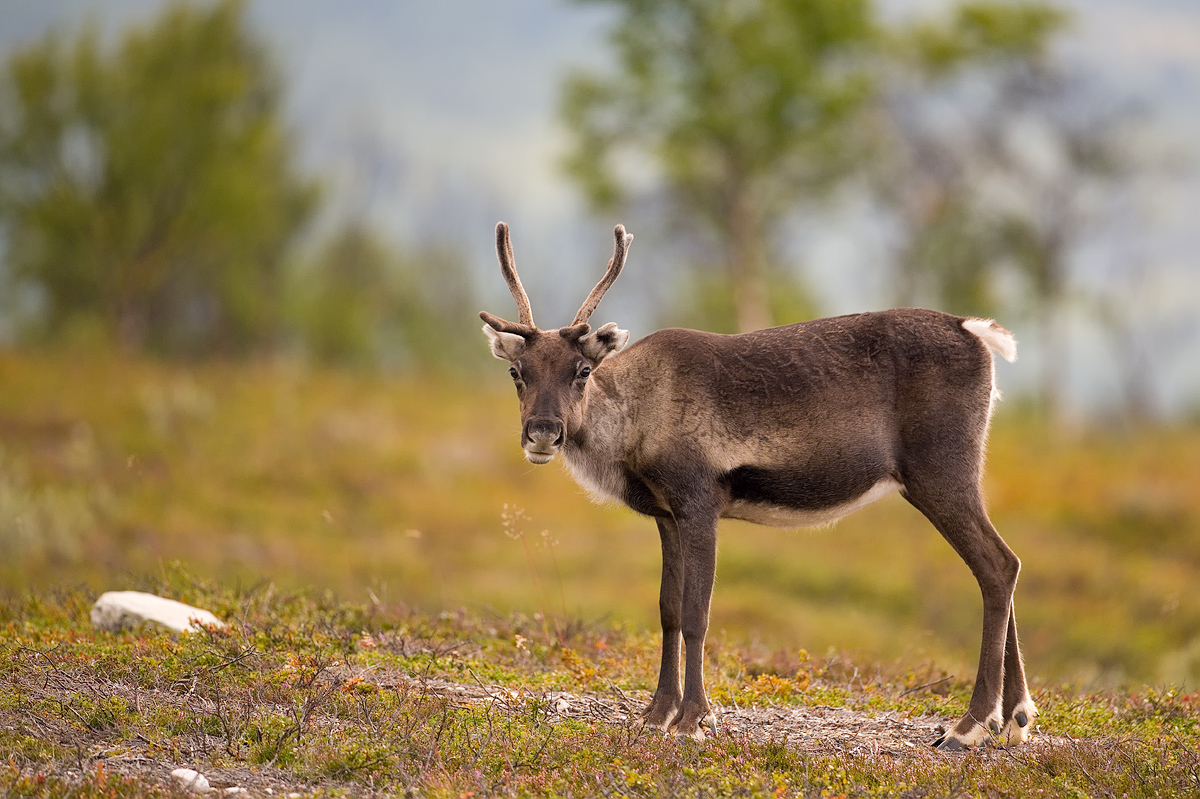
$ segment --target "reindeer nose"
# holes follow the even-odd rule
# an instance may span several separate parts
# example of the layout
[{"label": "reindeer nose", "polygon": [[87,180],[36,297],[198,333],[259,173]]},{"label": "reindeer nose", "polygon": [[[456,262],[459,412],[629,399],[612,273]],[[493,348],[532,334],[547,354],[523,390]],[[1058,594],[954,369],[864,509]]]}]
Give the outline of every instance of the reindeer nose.
[{"label": "reindeer nose", "polygon": [[525,450],[551,454],[561,447],[564,442],[565,432],[564,426],[560,420],[546,417],[533,417],[528,420],[524,427],[522,437],[522,446]]}]

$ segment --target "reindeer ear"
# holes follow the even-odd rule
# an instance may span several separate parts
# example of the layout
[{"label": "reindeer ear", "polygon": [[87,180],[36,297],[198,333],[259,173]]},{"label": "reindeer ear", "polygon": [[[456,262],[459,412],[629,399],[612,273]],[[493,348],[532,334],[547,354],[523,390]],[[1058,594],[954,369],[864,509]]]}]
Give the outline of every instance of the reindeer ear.
[{"label": "reindeer ear", "polygon": [[611,322],[580,338],[580,345],[584,356],[597,363],[625,346],[629,337],[629,332],[618,328],[616,323]]},{"label": "reindeer ear", "polygon": [[488,338],[492,354],[499,359],[512,362],[518,359],[526,349],[527,341],[523,336],[513,333],[498,331],[489,325],[484,325],[482,329]]}]

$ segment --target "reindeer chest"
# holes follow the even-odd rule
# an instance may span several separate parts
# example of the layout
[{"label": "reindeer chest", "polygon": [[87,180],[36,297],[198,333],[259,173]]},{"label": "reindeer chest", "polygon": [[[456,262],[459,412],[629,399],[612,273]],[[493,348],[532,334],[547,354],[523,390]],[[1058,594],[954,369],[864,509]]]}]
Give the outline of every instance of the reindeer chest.
[{"label": "reindeer chest", "polygon": [[670,512],[664,500],[645,482],[624,468],[616,460],[608,460],[578,449],[564,450],[564,463],[570,475],[588,494],[593,501],[602,504],[622,503],[636,512],[655,517],[668,516]]}]

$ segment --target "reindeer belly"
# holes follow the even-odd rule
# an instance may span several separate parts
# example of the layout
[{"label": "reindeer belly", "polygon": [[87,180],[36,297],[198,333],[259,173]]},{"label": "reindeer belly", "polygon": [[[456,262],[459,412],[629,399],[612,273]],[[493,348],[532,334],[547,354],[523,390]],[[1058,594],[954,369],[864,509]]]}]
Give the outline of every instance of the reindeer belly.
[{"label": "reindeer belly", "polygon": [[819,526],[832,523],[900,489],[901,485],[887,470],[863,464],[860,468],[826,469],[766,468],[742,465],[726,473],[723,482],[728,486],[730,501],[722,515],[769,526],[786,528]]},{"label": "reindeer belly", "polygon": [[773,504],[759,501],[732,500],[722,515],[726,518],[733,518],[768,526],[783,528],[814,527],[830,524],[900,489],[901,485],[890,478],[885,478],[857,497],[847,501],[826,507],[806,509]]}]

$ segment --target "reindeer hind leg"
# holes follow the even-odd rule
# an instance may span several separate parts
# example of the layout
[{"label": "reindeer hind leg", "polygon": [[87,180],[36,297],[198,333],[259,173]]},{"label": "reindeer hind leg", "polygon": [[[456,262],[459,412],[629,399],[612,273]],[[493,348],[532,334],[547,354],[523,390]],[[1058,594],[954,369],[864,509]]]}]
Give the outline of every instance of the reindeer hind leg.
[{"label": "reindeer hind leg", "polygon": [[1010,607],[1005,647],[1004,674],[1004,693],[1002,714],[1005,722],[1000,738],[1005,745],[1016,745],[1028,740],[1034,719],[1038,711],[1029,694],[1022,657],[1020,652],[1015,619],[1015,610]]},{"label": "reindeer hind leg", "polygon": [[[976,578],[983,598],[983,620],[979,667],[968,711],[952,729],[933,744],[940,749],[954,750],[977,746],[1000,734],[1005,723],[1003,699],[1008,631],[1016,627],[1011,618],[1012,596],[1020,566],[1020,561],[995,530],[985,512],[977,483],[972,480],[947,480],[944,471],[940,479],[922,480],[906,479],[904,497],[928,518],[966,563]],[[1015,653],[1015,634],[1012,644]]]}]

